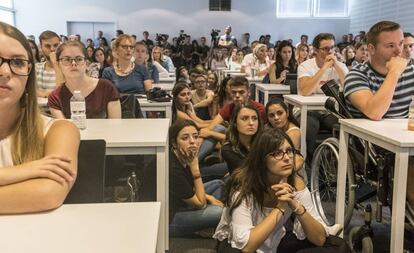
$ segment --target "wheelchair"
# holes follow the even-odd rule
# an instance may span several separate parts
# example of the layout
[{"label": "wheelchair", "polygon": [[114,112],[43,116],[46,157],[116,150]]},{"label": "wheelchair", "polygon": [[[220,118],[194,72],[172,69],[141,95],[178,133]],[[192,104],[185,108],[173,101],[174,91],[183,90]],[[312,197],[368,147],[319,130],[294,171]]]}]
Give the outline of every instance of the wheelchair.
[{"label": "wheelchair", "polygon": [[[349,236],[350,247],[356,252],[373,252],[373,247],[372,242],[373,232],[370,226],[374,208],[375,210],[375,217],[377,222],[382,222],[382,212],[384,207],[391,207],[392,197],[394,154],[381,148],[375,146],[354,136],[350,136],[349,141],[347,174],[346,185],[345,211],[344,228],[350,223],[354,209],[365,211],[365,225],[351,229]],[[335,223],[337,172],[339,156],[339,126],[334,128],[333,137],[325,139],[316,149],[313,156],[310,168],[310,186],[312,198],[318,212],[326,225],[333,226]],[[343,95],[339,90],[339,86],[336,82],[332,80],[323,85],[322,89],[328,98],[325,104],[326,109],[339,118],[353,118],[346,106]],[[413,211],[407,204],[406,219],[412,227],[414,223],[414,215]],[[367,200],[371,200],[375,198],[375,208],[372,207],[370,203],[364,204]]]}]

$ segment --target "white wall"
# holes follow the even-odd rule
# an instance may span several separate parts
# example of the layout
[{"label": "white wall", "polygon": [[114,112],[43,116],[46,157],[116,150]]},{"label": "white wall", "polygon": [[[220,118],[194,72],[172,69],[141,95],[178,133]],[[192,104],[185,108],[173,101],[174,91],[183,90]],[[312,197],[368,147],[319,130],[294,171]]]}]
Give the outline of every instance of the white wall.
[{"label": "white wall", "polygon": [[152,37],[157,33],[170,33],[170,38],[178,33],[180,29],[184,29],[186,33],[196,38],[209,35],[212,28],[223,29],[227,24],[231,24],[233,28],[233,34],[238,38],[246,31],[251,32],[251,38],[257,39],[259,35],[268,33],[272,35],[272,40],[292,38],[296,43],[299,39],[300,35],[304,33],[309,35],[311,40],[318,32],[331,32],[338,36],[349,32],[349,19],[277,19],[275,15],[276,9],[276,0],[232,0],[232,12],[208,12],[208,0],[90,0],[14,0],[16,12],[16,26],[26,34],[32,34],[37,37],[43,30],[49,29],[61,34],[66,34],[66,21],[103,21],[116,22],[118,27],[127,33],[136,34],[140,39],[144,30],[149,30]]},{"label": "white wall", "polygon": [[353,0],[351,7],[351,13],[350,28],[351,32],[356,33],[361,30],[368,31],[371,26],[380,21],[384,20],[388,20],[396,22],[401,25],[403,30],[413,33],[414,31],[414,19],[413,15],[414,7],[414,0]]}]

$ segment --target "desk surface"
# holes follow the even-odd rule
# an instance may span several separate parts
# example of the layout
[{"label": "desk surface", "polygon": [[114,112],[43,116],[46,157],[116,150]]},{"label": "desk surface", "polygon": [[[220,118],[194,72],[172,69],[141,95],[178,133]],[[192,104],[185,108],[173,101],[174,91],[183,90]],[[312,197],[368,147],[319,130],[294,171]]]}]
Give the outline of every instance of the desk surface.
[{"label": "desk surface", "polygon": [[376,121],[365,119],[340,119],[341,125],[357,130],[361,132],[375,137],[386,141],[400,147],[414,147],[414,131],[409,131],[407,128],[408,119],[385,119],[380,121]]},{"label": "desk surface", "polygon": [[38,102],[39,106],[45,107],[46,105],[47,107],[48,99],[49,98],[42,97],[37,97]]},{"label": "desk surface", "polygon": [[284,98],[287,102],[290,101],[294,102],[298,104],[305,105],[323,105],[325,102],[327,98],[327,96],[321,95],[308,96],[296,95],[284,95]]},{"label": "desk surface", "polygon": [[53,211],[42,213],[18,215],[6,215],[0,216],[0,226],[2,230],[1,241],[1,251],[9,253],[37,252],[48,253],[98,252],[102,253],[123,252],[155,252],[158,232],[161,203],[157,202],[142,203],[90,204],[65,205]]},{"label": "desk surface", "polygon": [[277,84],[258,83],[257,83],[256,82],[256,87],[262,89],[260,90],[269,91],[289,91],[290,93],[290,87],[289,85]]},{"label": "desk surface", "polygon": [[158,87],[162,89],[162,90],[171,91],[172,91],[172,90],[174,86],[175,82],[168,82],[170,83],[164,82],[166,83],[161,83],[153,84],[153,87]]},{"label": "desk surface", "polygon": [[119,147],[136,147],[159,146],[166,146],[168,138],[169,119],[87,119],[87,127],[85,130],[81,130],[81,139],[104,139],[108,148]]}]

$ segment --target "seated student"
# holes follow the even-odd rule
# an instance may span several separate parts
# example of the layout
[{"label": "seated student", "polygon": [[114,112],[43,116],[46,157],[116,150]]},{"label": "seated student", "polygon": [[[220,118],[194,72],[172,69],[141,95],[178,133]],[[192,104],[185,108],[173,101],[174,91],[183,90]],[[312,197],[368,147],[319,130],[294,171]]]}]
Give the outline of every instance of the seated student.
[{"label": "seated student", "polygon": [[79,142],[79,131],[70,121],[55,121],[41,115],[37,103],[34,61],[30,46],[24,35],[18,29],[0,21],[0,73],[0,133],[0,214],[27,213],[38,212],[58,208],[63,202],[75,181],[77,173],[77,158]]},{"label": "seated student", "polygon": [[101,48],[96,48],[93,53],[92,58],[92,62],[89,66],[87,72],[90,77],[99,78],[103,77],[102,76],[103,70],[107,67],[111,66],[110,65],[106,60],[107,57],[104,50]]},{"label": "seated student", "polygon": [[[403,33],[399,24],[391,21],[381,21],[372,26],[367,34],[367,44],[370,57],[367,62],[355,66],[346,77],[344,92],[346,103],[352,115],[356,118],[366,118],[374,120],[380,120],[384,118],[407,118],[409,113],[409,106],[414,95],[414,64],[408,64],[409,60],[401,57],[403,37]],[[407,183],[407,199],[411,207],[414,207],[414,184]],[[414,159],[410,155],[408,173],[407,178],[408,182],[413,182],[414,178]]]},{"label": "seated student", "polygon": [[228,85],[228,81],[232,78],[230,77],[225,77],[221,82],[220,86],[217,86],[215,91],[213,100],[212,111],[210,114],[213,118],[217,115],[220,109],[231,102],[232,101],[231,94],[230,86]]},{"label": "seated student", "polygon": [[203,74],[196,76],[194,83],[194,86],[195,90],[192,90],[192,98],[191,100],[194,106],[193,106],[197,116],[202,119],[205,120],[210,120],[211,118],[210,113],[212,110],[212,104],[214,96],[214,92],[210,90],[207,89],[207,76]]},{"label": "seated student", "polygon": [[309,59],[310,54],[309,53],[309,46],[306,44],[299,44],[296,49],[296,60],[298,65],[299,65],[303,62]]},{"label": "seated student", "polygon": [[166,75],[168,78],[168,74],[169,70],[167,62],[164,62],[163,57],[163,50],[161,47],[157,46],[155,46],[152,50],[151,55],[151,59],[153,63],[157,68],[158,71],[162,76]]},{"label": "seated student", "polygon": [[222,107],[219,112],[207,127],[200,130],[200,136],[204,138],[204,142],[200,148],[199,159],[201,160],[203,159],[212,152],[218,140],[223,142],[225,139],[225,127],[221,125],[224,121],[229,122],[232,114],[236,105],[239,105],[249,103],[256,107],[260,113],[260,115],[265,122],[266,120],[265,109],[263,105],[255,101],[250,99],[249,82],[245,77],[237,76],[231,78],[228,82],[230,89],[231,94],[232,102]]},{"label": "seated student", "polygon": [[269,83],[283,84],[286,78],[287,73],[297,73],[297,64],[293,47],[288,41],[284,40],[279,45],[277,49],[276,57],[276,61],[271,65],[269,69],[268,80],[264,80],[263,82],[267,81]]},{"label": "seated student", "polygon": [[59,119],[67,119],[71,118],[71,114],[70,101],[75,90],[79,90],[85,99],[86,113],[87,118],[121,118],[121,108],[118,91],[111,82],[105,79],[98,79],[87,76],[86,72],[85,49],[83,45],[78,41],[68,41],[60,45],[57,50],[56,54],[61,72],[65,78],[66,82],[54,90],[49,96],[48,101],[48,105],[53,116]]},{"label": "seated student", "polygon": [[345,65],[347,66],[349,70],[352,68],[352,62],[354,61],[355,55],[355,50],[354,46],[350,45],[350,46],[345,47],[342,52],[342,53],[344,60]]},{"label": "seated student", "polygon": [[267,126],[272,128],[276,128],[281,130],[287,134],[292,141],[294,147],[296,151],[295,162],[296,171],[300,170],[303,166],[304,161],[303,157],[300,153],[301,146],[301,135],[298,123],[289,110],[288,106],[286,104],[283,100],[278,98],[274,98],[266,104]]},{"label": "seated student", "polygon": [[177,82],[174,86],[172,93],[173,97],[172,106],[172,122],[174,122],[178,119],[182,119],[189,120],[195,123],[199,127],[207,127],[211,121],[206,121],[199,118],[195,113],[193,105],[191,101],[192,95],[190,88],[186,83],[182,82]]},{"label": "seated student", "polygon": [[207,72],[208,88],[209,90],[216,91],[218,87],[218,78],[217,74],[213,71],[212,70],[208,70]]},{"label": "seated student", "polygon": [[[313,39],[314,57],[304,62],[298,66],[298,91],[300,95],[307,96],[312,95],[316,93],[323,94],[320,86],[333,79],[338,81],[338,83],[343,87],[345,75],[348,71],[347,67],[342,63],[338,61],[335,55],[335,39],[333,35],[328,33],[320,33]],[[311,158],[316,147],[316,137],[320,129],[332,130],[333,125],[337,122],[337,118],[325,110],[321,111],[308,111],[306,140],[308,157]]]},{"label": "seated student", "polygon": [[172,124],[169,130],[169,140],[170,146],[169,159],[169,206],[170,236],[186,236],[191,235],[195,232],[203,229],[215,227],[219,222],[222,211],[223,203],[220,201],[222,189],[224,182],[217,179],[203,184],[200,172],[198,158],[198,129],[193,121],[183,120],[178,120]]},{"label": "seated student", "polygon": [[367,45],[365,41],[362,41],[355,44],[355,56],[353,61],[352,62],[352,67],[358,64],[361,64],[367,61],[369,57]]},{"label": "seated student", "polygon": [[258,111],[254,106],[250,104],[237,106],[233,113],[226,135],[226,139],[224,144],[221,149],[221,154],[223,159],[227,164],[228,170],[231,174],[242,165],[249,153],[251,145],[258,133],[262,128],[262,121]]},{"label": "seated student", "polygon": [[153,83],[159,83],[159,73],[157,68],[149,58],[148,50],[146,45],[144,42],[140,41],[135,43],[135,63],[138,64],[145,66],[148,72],[149,76]]},{"label": "seated student", "polygon": [[230,70],[240,70],[241,68],[241,64],[244,56],[243,51],[239,49],[236,47],[235,47],[231,49],[230,54],[225,60],[227,68]]},{"label": "seated student", "polygon": [[244,66],[244,72],[248,76],[253,77],[251,76],[263,77],[267,74],[268,74],[271,63],[267,55],[267,46],[264,44],[258,44],[254,47],[253,52],[253,56],[254,57],[250,58],[250,62],[245,62],[245,58],[243,61],[242,66]]},{"label": "seated student", "polygon": [[[327,230],[312,201],[311,194],[301,177],[296,175],[294,168],[294,158],[295,154],[293,144],[288,136],[278,129],[268,128],[259,133],[252,145],[247,159],[242,168],[235,171],[226,187],[225,205],[220,222],[213,237],[219,240],[218,253],[225,252],[258,252],[262,253],[273,252],[350,252],[346,242],[341,238],[328,235]],[[289,221],[291,214],[295,214],[293,231],[287,231],[284,224]]]},{"label": "seated student", "polygon": [[213,55],[210,68],[213,71],[217,70],[217,68],[227,68],[226,63],[226,50],[224,49],[217,49],[217,48],[213,50]]},{"label": "seated student", "polygon": [[185,66],[181,66],[177,68],[176,69],[176,82],[184,82],[190,85],[191,83],[190,77],[188,71]]},{"label": "seated student", "polygon": [[132,37],[126,34],[121,34],[123,35],[118,36],[112,44],[112,49],[115,54],[116,52],[116,60],[111,67],[106,68],[103,72],[102,77],[111,81],[117,88],[120,93],[130,93],[143,94],[152,88],[152,83],[149,76],[148,72],[144,66],[135,63],[131,61],[135,48],[135,42]]}]

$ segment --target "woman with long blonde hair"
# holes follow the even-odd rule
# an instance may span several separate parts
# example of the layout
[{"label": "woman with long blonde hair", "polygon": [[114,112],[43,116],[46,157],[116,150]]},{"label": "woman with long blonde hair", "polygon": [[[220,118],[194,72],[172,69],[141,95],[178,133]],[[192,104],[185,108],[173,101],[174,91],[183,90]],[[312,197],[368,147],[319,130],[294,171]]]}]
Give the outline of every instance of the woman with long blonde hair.
[{"label": "woman with long blonde hair", "polygon": [[34,61],[30,46],[23,34],[13,26],[0,22],[0,44],[5,46],[0,47],[0,181],[0,213],[23,213],[43,211],[56,208],[60,206],[74,183],[77,171],[77,157],[79,142],[79,132],[75,126],[68,121],[59,120],[57,121],[41,116],[37,102],[36,91]]}]

